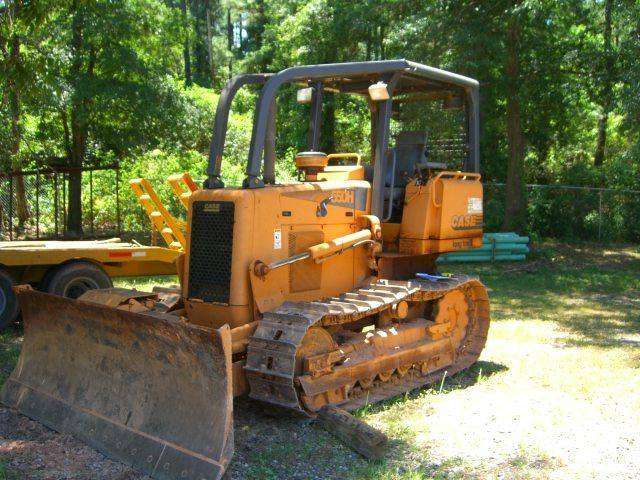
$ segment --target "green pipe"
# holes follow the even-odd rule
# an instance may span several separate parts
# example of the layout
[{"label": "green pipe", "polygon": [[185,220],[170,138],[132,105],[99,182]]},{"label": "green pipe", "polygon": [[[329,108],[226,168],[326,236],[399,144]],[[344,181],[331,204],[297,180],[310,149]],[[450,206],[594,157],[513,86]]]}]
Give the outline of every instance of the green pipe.
[{"label": "green pipe", "polygon": [[519,237],[518,233],[512,232],[488,232],[483,234],[487,237],[500,238],[508,238]]},{"label": "green pipe", "polygon": [[530,239],[526,236],[518,236],[517,234],[495,233],[491,233],[483,235],[483,243],[491,243],[494,239],[498,243],[505,243],[503,242],[512,243],[528,243]]},{"label": "green pipe", "polygon": [[[461,256],[449,257],[439,257],[437,261],[441,263],[476,262],[490,262],[492,261],[490,256]],[[526,256],[522,254],[509,254],[507,255],[496,255],[495,261],[521,261],[525,260]]]},{"label": "green pipe", "polygon": [[496,253],[500,252],[529,253],[529,247],[521,243],[504,243],[502,244],[498,243],[494,249],[491,245],[485,245],[479,248],[475,248],[468,250],[463,250],[466,252],[491,252],[495,251]]},{"label": "green pipe", "polygon": [[[449,252],[444,255],[455,256],[470,256],[493,256],[494,252],[492,250],[479,249],[475,250],[466,250],[453,252]],[[526,248],[515,249],[496,249],[495,254],[496,256],[512,254],[526,254],[530,251]]]},{"label": "green pipe", "polygon": [[[501,251],[516,250],[524,252],[530,251],[527,245],[514,243],[510,243],[508,244],[496,244],[495,249],[497,251]],[[468,250],[466,251],[481,251],[490,252],[494,250],[493,245],[484,245],[480,247]]]}]

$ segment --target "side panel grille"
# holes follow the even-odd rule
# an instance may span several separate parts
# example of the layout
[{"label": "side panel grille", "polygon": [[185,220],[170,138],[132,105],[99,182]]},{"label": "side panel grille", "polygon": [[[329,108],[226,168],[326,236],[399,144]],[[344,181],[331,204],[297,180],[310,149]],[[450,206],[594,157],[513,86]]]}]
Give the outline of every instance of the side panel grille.
[{"label": "side panel grille", "polygon": [[234,203],[221,201],[198,201],[193,204],[190,244],[189,275],[189,287],[188,298],[193,298],[208,302],[229,304],[234,220]]}]

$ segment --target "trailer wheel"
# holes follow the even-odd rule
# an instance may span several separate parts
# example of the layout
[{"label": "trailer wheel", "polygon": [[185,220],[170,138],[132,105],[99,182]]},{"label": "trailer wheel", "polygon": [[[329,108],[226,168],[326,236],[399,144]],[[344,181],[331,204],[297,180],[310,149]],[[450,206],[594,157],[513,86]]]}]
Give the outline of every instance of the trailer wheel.
[{"label": "trailer wheel", "polygon": [[43,290],[49,293],[69,298],[76,299],[88,290],[108,288],[112,287],[112,281],[102,268],[90,262],[79,261],[61,265],[47,275],[43,282]]},{"label": "trailer wheel", "polygon": [[14,282],[7,272],[0,270],[0,331],[1,331],[13,323],[17,319],[18,313],[18,304],[17,299],[12,289]]}]

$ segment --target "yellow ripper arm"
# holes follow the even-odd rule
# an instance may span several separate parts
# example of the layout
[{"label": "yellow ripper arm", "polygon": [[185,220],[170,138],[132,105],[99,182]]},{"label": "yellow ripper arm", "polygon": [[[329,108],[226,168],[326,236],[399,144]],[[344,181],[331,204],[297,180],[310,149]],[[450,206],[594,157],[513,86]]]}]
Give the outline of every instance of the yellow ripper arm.
[{"label": "yellow ripper arm", "polygon": [[137,178],[129,181],[131,187],[156,229],[160,232],[168,246],[173,249],[180,250],[184,249],[186,242],[182,226],[179,220],[174,217],[165,207],[149,181],[143,178]]}]

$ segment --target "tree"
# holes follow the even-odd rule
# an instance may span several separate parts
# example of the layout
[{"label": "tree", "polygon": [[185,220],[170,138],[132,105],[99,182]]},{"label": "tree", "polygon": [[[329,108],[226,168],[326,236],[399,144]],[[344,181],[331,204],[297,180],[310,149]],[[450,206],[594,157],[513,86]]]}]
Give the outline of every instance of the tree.
[{"label": "tree", "polygon": [[[10,132],[8,136],[8,155],[0,155],[3,160],[4,168],[9,171],[19,171],[22,167],[21,148],[23,129],[22,108],[25,87],[29,86],[34,77],[33,72],[30,68],[34,68],[33,64],[28,64],[22,52],[24,40],[33,37],[35,31],[44,17],[43,5],[37,1],[25,2],[21,0],[9,0],[0,5],[0,69],[4,83],[2,99],[2,106],[8,105],[10,124]],[[13,180],[15,185],[16,209],[19,230],[22,230],[30,215],[27,201],[25,184],[23,176],[15,176]]]},{"label": "tree", "polygon": [[604,9],[603,43],[601,79],[598,98],[601,110],[598,116],[597,135],[596,147],[594,157],[594,166],[601,166],[604,160],[607,136],[607,127],[609,116],[613,106],[613,87],[616,75],[615,71],[617,54],[614,50],[612,36],[612,22],[614,6],[614,0],[605,0]]},{"label": "tree", "polygon": [[[521,31],[520,23],[513,12],[509,12],[506,29],[506,53],[505,64],[507,116],[507,124],[508,158],[505,203],[505,213],[503,223],[503,229],[509,231],[513,230],[522,231],[525,224],[524,178],[523,174],[525,149],[522,131],[520,93],[521,78],[520,73],[520,53]],[[514,8],[519,6],[520,2],[515,2]]]},{"label": "tree", "polygon": [[[165,83],[165,76],[180,47],[173,34],[179,30],[180,18],[158,1],[150,0],[114,4],[106,0],[89,2],[82,0],[71,0],[58,4],[47,27],[47,45],[55,51],[66,53],[56,58],[54,74],[48,79],[55,84],[59,95],[50,106],[62,124],[61,139],[70,172],[69,177],[66,235],[72,237],[82,236],[82,166],[105,162],[104,158],[120,158],[140,146],[158,144],[174,130],[168,127],[170,115],[180,108],[178,96],[171,84]],[[151,30],[160,32],[150,37]],[[43,125],[52,120],[48,116]]]},{"label": "tree", "polygon": [[[490,2],[471,0],[135,0],[116,2],[108,0],[0,0],[0,62],[2,91],[0,115],[0,161],[5,170],[35,165],[34,158],[63,157],[65,166],[77,168],[88,165],[160,157],[148,154],[151,148],[205,153],[210,127],[210,109],[216,95],[200,87],[220,88],[226,79],[238,72],[277,71],[292,65],[404,57],[476,78],[481,83],[481,166],[484,180],[507,183],[504,216],[490,227],[521,230],[553,221],[534,219],[525,226],[526,215],[553,215],[525,197],[524,182],[555,182],[590,185],[602,183],[640,189],[640,69],[637,64],[640,47],[638,3],[625,0],[501,0]],[[321,148],[354,148],[367,151],[368,107],[326,94]],[[278,145],[305,148],[307,126],[292,89],[279,97]],[[82,178],[77,169],[69,181],[68,233],[78,235],[83,224],[81,212]],[[256,99],[251,92],[239,98],[243,129]],[[21,224],[28,216],[23,190],[18,184]],[[39,20],[30,11],[34,10],[48,13]],[[588,208],[577,222],[588,223]]]}]

